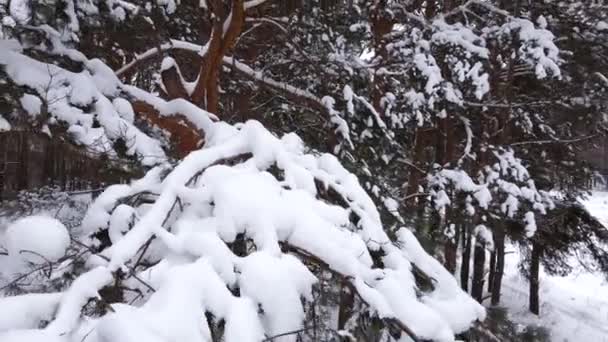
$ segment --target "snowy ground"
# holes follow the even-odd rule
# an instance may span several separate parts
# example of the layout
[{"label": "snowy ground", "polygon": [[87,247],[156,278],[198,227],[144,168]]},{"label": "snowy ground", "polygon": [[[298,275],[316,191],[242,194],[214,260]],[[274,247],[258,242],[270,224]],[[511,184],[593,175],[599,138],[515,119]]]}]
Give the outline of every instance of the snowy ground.
[{"label": "snowy ground", "polygon": [[[565,277],[550,276],[541,272],[541,288],[540,292],[541,306],[541,314],[540,318],[528,313],[528,282],[518,273],[517,266],[519,257],[518,252],[514,247],[508,249],[514,252],[506,256],[505,272],[506,276],[503,284],[503,303],[508,309],[512,320],[518,323],[539,325],[548,328],[551,334],[551,342],[608,342],[608,283],[603,274],[591,274],[580,268]],[[608,192],[595,192],[592,197],[582,202],[594,216],[598,217],[608,228]]]}]

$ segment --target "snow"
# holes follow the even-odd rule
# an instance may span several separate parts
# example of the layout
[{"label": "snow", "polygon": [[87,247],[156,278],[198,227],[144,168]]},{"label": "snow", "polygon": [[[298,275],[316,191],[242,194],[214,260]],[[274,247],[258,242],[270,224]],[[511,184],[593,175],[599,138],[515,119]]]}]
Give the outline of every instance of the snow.
[{"label": "snow", "polygon": [[8,27],[12,28],[16,26],[16,23],[14,19],[10,16],[4,16],[1,21],[2,25]]},{"label": "snow", "polygon": [[524,217],[525,225],[525,233],[527,237],[532,237],[536,231],[537,229],[534,213],[529,211],[528,213],[527,211]]},{"label": "snow", "polygon": [[112,243],[116,243],[129,229],[132,224],[133,224],[137,214],[134,208],[130,206],[123,204],[119,204],[114,210],[111,215],[109,221],[109,226],[108,231],[110,239]]},{"label": "snow", "polygon": [[[426,252],[414,236],[412,232],[406,229],[401,229],[397,234],[402,253],[406,255],[410,261],[435,280],[436,289],[430,294],[423,297],[423,301],[436,310],[449,324],[452,331],[457,332],[461,332],[465,330],[476,320],[484,320],[486,314],[484,308],[463,291],[457,283],[455,278],[435,259]],[[430,325],[429,329],[436,329],[439,325],[432,325],[430,321],[426,323]],[[412,310],[414,313],[418,310]]]},{"label": "snow", "polygon": [[[608,329],[606,322],[608,315],[608,284],[603,274],[592,274],[580,269],[575,270],[572,274],[564,277],[547,275],[541,268],[539,298],[540,296],[540,317],[532,314],[528,310],[528,282],[520,273],[518,268],[519,254],[517,250],[511,247],[505,257],[505,275],[501,300],[503,304],[509,311],[509,318],[519,324],[522,328],[529,325],[541,326],[549,329],[551,341],[575,342],[580,341],[608,342]],[[577,260],[571,260],[574,264]]]},{"label": "snow", "polygon": [[29,4],[27,0],[10,0],[9,13],[15,21],[22,25],[27,24],[31,17],[31,9]]},{"label": "snow", "polygon": [[541,15],[537,19],[537,24],[538,24],[540,28],[545,29],[547,28],[547,21],[545,17]]},{"label": "snow", "polygon": [[608,23],[604,21],[598,21],[596,25],[596,29],[599,31],[603,31],[608,30]]},{"label": "snow", "polygon": [[80,229],[82,234],[90,234],[106,227],[109,223],[111,216],[109,212],[114,208],[116,201],[130,193],[131,189],[128,185],[113,185],[105,189],[105,190],[89,208],[82,222]]},{"label": "snow", "polygon": [[11,130],[11,126],[9,122],[1,115],[0,116],[0,132],[7,131]]},{"label": "snow", "polygon": [[490,229],[489,229],[484,225],[479,225],[475,227],[474,231],[474,235],[477,239],[477,241],[483,241],[484,244],[486,248],[490,251],[494,249],[494,246],[493,235]]},{"label": "snow", "polygon": [[[239,267],[241,272],[239,279],[241,286],[241,293],[259,303],[264,313],[263,323],[268,334],[272,336],[299,329],[304,319],[304,311],[301,304],[300,297],[312,300],[311,287],[316,281],[316,277],[295,257],[288,255],[276,258],[265,252],[255,252],[245,258]],[[296,336],[292,335],[276,339],[278,341],[296,341]]]},{"label": "snow", "polygon": [[433,27],[436,31],[432,37],[432,41],[442,44],[450,44],[450,45],[462,47],[468,55],[474,54],[484,59],[489,58],[489,51],[486,47],[479,44],[480,39],[478,35],[474,33],[471,29],[466,27],[459,23],[449,25],[443,20],[435,20],[433,23]]},{"label": "snow", "polygon": [[[226,319],[226,335],[240,341],[263,335],[270,336],[302,328],[304,316],[301,298],[311,300],[311,286],[318,281],[299,258],[282,252],[280,243],[288,244],[297,251],[320,259],[332,270],[349,278],[369,306],[383,318],[399,319],[421,337],[452,342],[454,333],[462,331],[473,322],[486,316],[484,310],[459,288],[454,278],[420,247],[411,233],[403,232],[400,247],[393,245],[384,231],[375,205],[353,174],[344,169],[335,156],[306,154],[301,139],[294,134],[287,134],[279,139],[266,130],[259,122],[250,121],[233,127],[221,122],[207,124],[206,133],[213,137],[203,149],[193,152],[160,180],[160,168],[153,169],[143,180],[108,188],[91,206],[83,222],[82,233],[90,235],[108,226],[113,244],[102,252],[110,262],[96,261],[100,273],[123,269],[149,239],[155,236],[166,248],[150,260],[161,260],[156,266],[140,275],[157,289],[141,307],[116,310],[115,314],[101,320],[97,337],[131,342],[138,335],[160,340],[207,341],[208,331],[194,329],[204,307],[218,318]],[[437,280],[436,288],[419,298],[411,270],[412,263]],[[157,194],[154,202],[143,211],[119,203],[123,199],[150,188]],[[347,209],[316,200],[318,193],[315,181],[335,191],[349,205]],[[238,234],[246,234],[257,250],[244,257],[236,256],[225,244],[233,242]],[[384,250],[384,270],[374,268],[369,250]],[[233,166],[215,164],[219,161],[247,154],[251,156]],[[136,322],[136,332],[131,339],[119,329],[128,322]],[[274,164],[283,171],[284,179],[278,179],[265,170]],[[178,215],[171,214],[178,198],[183,211]],[[351,212],[360,218],[356,228],[348,219]],[[227,290],[237,286],[242,296],[237,299]],[[135,211],[139,215],[130,229],[122,223],[131,221]],[[281,337],[281,341],[294,341],[295,335]],[[76,298],[87,298],[93,293],[94,285],[87,293]],[[161,330],[158,322],[173,322]],[[461,312],[456,314],[448,302],[456,305]]]},{"label": "snow", "polygon": [[535,67],[535,71],[537,78],[542,79],[548,76],[549,71],[553,77],[561,77],[561,72],[558,65],[560,61],[559,56],[559,50],[554,42],[555,37],[551,32],[543,28],[536,28],[533,23],[526,19],[514,18],[505,25],[507,31],[514,31],[518,32],[519,39],[523,42],[524,46],[520,49],[521,57]]},{"label": "snow", "polygon": [[134,123],[135,115],[133,109],[131,105],[127,100],[120,98],[115,98],[112,103],[117,112],[120,116],[122,118],[128,122],[128,123],[132,124]]},{"label": "snow", "polygon": [[608,227],[608,192],[596,191],[592,195],[586,198],[580,200],[587,210],[594,216],[603,224]]},{"label": "snow", "polygon": [[177,64],[176,64],[175,60],[171,57],[165,57],[162,61],[160,69],[161,72],[173,68],[171,67],[176,67]]},{"label": "snow", "polygon": [[5,331],[16,329],[30,329],[37,328],[42,321],[47,321],[51,320],[59,304],[62,294],[60,293],[34,293],[17,296],[0,298],[0,306],[3,310],[0,310],[0,334]]},{"label": "snow", "polygon": [[[510,319],[519,324],[521,329],[529,325],[541,326],[549,329],[551,341],[575,342],[580,341],[608,342],[608,328],[606,324],[608,317],[608,282],[605,275],[600,273],[593,273],[581,267],[576,256],[571,256],[566,262],[575,266],[573,272],[566,276],[556,276],[547,274],[541,264],[540,273],[540,316],[533,315],[528,310],[528,291],[529,285],[527,279],[521,275],[518,265],[521,256],[518,248],[507,244],[507,252],[505,256],[505,273],[501,298],[502,305],[508,309]],[[594,192],[590,197],[580,200],[590,213],[598,218],[608,228],[608,192]]]},{"label": "snow", "polygon": [[60,336],[65,334],[73,330],[80,320],[82,307],[92,298],[99,298],[98,290],[112,281],[113,277],[111,273],[108,269],[101,267],[97,267],[83,274],[76,278],[67,291],[63,295],[54,319],[44,330]]},{"label": "snow", "polygon": [[0,340],[3,342],[38,342],[42,341],[49,342],[69,342],[66,336],[59,336],[48,332],[43,330],[33,329],[26,329],[24,330],[13,330],[2,333],[0,333]]},{"label": "snow", "polygon": [[[65,122],[69,127],[68,131],[77,143],[87,146],[94,152],[115,154],[112,143],[120,138],[128,143],[127,155],[139,156],[144,165],[153,166],[167,159],[159,141],[146,135],[132,124],[132,111],[120,100],[114,104],[109,98],[116,98],[122,86],[111,69],[97,59],[88,60],[79,52],[66,48],[58,41],[54,41],[56,51],[85,64],[85,70],[75,73],[51,64],[42,63],[20,53],[18,46],[14,47],[8,44],[7,48],[0,49],[0,62],[7,74],[15,83],[35,90],[39,97],[46,99],[51,119]],[[31,115],[40,113],[41,100],[30,93],[21,98],[22,107]],[[43,27],[51,37],[58,39],[58,33],[49,27]],[[93,113],[86,113],[80,108],[89,106],[93,108]],[[95,118],[101,127],[97,128],[93,125]]]},{"label": "snow", "polygon": [[[375,203],[364,190],[356,176],[343,167],[336,156],[308,151],[296,133],[277,137],[255,120],[229,125],[183,99],[165,101],[149,93],[121,83],[113,72],[99,60],[90,60],[55,41],[54,51],[83,64],[84,71],[76,73],[30,59],[15,49],[0,50],[0,63],[14,82],[36,92],[38,97],[49,99],[48,114],[65,123],[78,143],[110,153],[114,142],[121,138],[134,142],[127,154],[143,158],[143,165],[156,165],[140,180],[108,187],[90,206],[75,236],[83,239],[82,245],[99,254],[89,255],[81,274],[58,296],[31,305],[25,296],[5,300],[21,303],[17,309],[31,317],[0,337],[0,341],[34,339],[65,342],[83,339],[85,329],[92,331],[89,342],[181,341],[206,342],[211,340],[209,325],[203,324],[206,312],[225,322],[225,340],[252,342],[304,327],[304,304],[312,300],[312,286],[319,281],[312,271],[311,263],[330,271],[356,291],[362,304],[383,319],[398,321],[424,340],[453,341],[454,336],[485,316],[485,309],[461,290],[453,276],[425,251],[407,228],[399,227],[395,243],[388,236]],[[133,108],[126,99],[146,101],[162,115],[182,114],[205,134],[206,145],[174,165],[167,165],[160,144],[133,126]],[[17,229],[19,220],[6,231],[10,258],[26,247],[52,261],[63,257],[71,239],[63,225],[44,230]],[[319,105],[350,144],[348,126],[335,108],[336,102],[332,96],[317,97],[309,92],[272,80],[230,57],[223,61],[250,77]],[[82,307],[100,297],[99,291],[113,282],[118,271],[125,275],[125,287],[147,290],[127,304],[115,303],[102,317],[84,317]],[[476,183],[465,172],[445,169],[439,185],[452,181],[485,208],[491,199],[489,181]],[[443,80],[434,59],[423,47],[414,57],[427,82],[427,92],[435,94]],[[367,100],[344,87],[345,101],[356,100],[371,112],[368,122],[386,128],[381,116]],[[432,289],[417,289],[414,267],[434,280]],[[248,250],[245,257],[231,249],[238,236],[244,236]],[[52,312],[54,316],[46,328],[38,329],[34,323]],[[113,14],[123,19],[129,7],[119,1]],[[33,97],[21,101],[28,112],[36,111]],[[107,229],[110,245],[101,244],[97,233]],[[394,210],[398,202],[384,197],[384,206]],[[479,67],[474,67],[471,77],[484,81]],[[201,52],[205,47],[172,41]],[[297,340],[294,334],[275,339],[284,342]],[[143,204],[133,200],[144,193],[148,202]],[[504,168],[514,168],[512,160],[506,156]],[[382,268],[375,264],[372,253],[379,256]],[[162,1],[170,12],[173,1]],[[451,89],[453,99],[458,99],[457,90]],[[57,39],[57,33],[40,29]],[[450,201],[444,188],[438,192]],[[42,217],[30,217],[21,220],[38,220]],[[165,59],[164,68],[172,62]]]},{"label": "snow", "polygon": [[20,102],[23,108],[30,116],[34,117],[40,114],[41,110],[42,102],[39,97],[29,94],[25,94],[21,97]]},{"label": "snow", "polygon": [[29,216],[18,220],[9,225],[5,233],[6,247],[8,251],[9,257],[13,259],[14,266],[22,267],[29,263],[38,264],[56,261],[64,256],[70,242],[70,236],[65,226],[60,222],[53,218],[42,216]]}]

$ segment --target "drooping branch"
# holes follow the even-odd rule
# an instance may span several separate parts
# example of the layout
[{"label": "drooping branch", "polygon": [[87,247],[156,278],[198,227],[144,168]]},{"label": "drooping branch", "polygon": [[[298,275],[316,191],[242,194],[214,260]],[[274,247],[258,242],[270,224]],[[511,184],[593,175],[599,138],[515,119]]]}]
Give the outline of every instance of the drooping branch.
[{"label": "drooping branch", "polygon": [[[340,117],[336,111],[331,108],[322,99],[308,91],[273,79],[254,69],[230,56],[223,56],[222,63],[231,68],[245,78],[252,80],[269,89],[278,92],[297,103],[304,104],[326,116],[330,122],[336,126],[336,129],[343,139],[350,143],[350,138],[346,122]],[[141,54],[133,61],[116,71],[117,76],[121,76],[157,55],[164,52],[174,50],[180,50],[192,53],[193,57],[208,53],[211,45],[202,46],[193,43],[177,40],[171,40],[171,41],[161,45],[160,48],[153,48]],[[193,91],[192,99],[196,104],[195,95],[197,90]],[[198,91],[204,92],[204,89]],[[197,86],[201,85],[200,81]]]},{"label": "drooping branch", "polygon": [[133,109],[140,119],[145,121],[152,126],[157,126],[170,133],[170,139],[178,158],[183,158],[191,152],[201,147],[204,142],[204,136],[186,117],[180,114],[176,114],[169,116],[160,115],[159,111],[149,104],[142,101],[133,101],[132,104]]}]

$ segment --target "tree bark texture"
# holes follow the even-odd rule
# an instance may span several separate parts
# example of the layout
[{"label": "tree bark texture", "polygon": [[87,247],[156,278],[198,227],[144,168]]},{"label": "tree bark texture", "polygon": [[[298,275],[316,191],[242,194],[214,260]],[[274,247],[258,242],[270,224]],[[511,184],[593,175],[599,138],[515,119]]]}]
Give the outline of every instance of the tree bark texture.
[{"label": "tree bark texture", "polygon": [[539,277],[540,261],[542,253],[542,247],[537,242],[533,242],[533,245],[531,254],[530,275],[530,279],[529,308],[532,313],[539,315],[540,313],[539,286]]},{"label": "tree bark texture", "polygon": [[483,298],[483,293],[485,273],[485,264],[486,254],[485,247],[483,243],[478,242],[474,249],[474,259],[472,289],[472,297],[476,300],[481,303]]}]

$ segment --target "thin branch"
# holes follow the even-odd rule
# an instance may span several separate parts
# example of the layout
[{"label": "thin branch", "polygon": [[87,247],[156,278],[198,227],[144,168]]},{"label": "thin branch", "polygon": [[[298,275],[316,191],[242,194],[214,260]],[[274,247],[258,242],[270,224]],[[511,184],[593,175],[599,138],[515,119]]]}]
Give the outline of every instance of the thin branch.
[{"label": "thin branch", "polygon": [[253,8],[262,4],[266,2],[268,0],[249,0],[251,1],[246,1],[244,4],[244,9],[247,10]]},{"label": "thin branch", "polygon": [[45,265],[36,268],[27,273],[23,274],[20,276],[1,287],[0,288],[0,292],[1,292],[7,288],[11,287],[13,285],[17,284],[20,280],[24,279],[37,272],[43,270],[47,267],[46,263]]},{"label": "thin branch", "polygon": [[535,106],[555,105],[559,105],[564,106],[562,103],[553,101],[539,101],[524,103],[526,102],[520,103],[483,103],[477,102],[463,101],[462,103],[467,106],[476,107],[500,108],[512,108],[516,107]]},{"label": "thin branch", "polygon": [[48,275],[49,279],[53,270],[53,262],[49,260],[49,259],[37,252],[30,250],[20,250],[18,254],[29,253],[39,257],[45,261],[49,268]]},{"label": "thin branch", "polygon": [[486,1],[478,0],[469,0],[464,4],[457,7],[451,11],[443,15],[444,17],[448,17],[458,13],[462,11],[470,11],[470,5],[476,5],[485,9],[489,11],[500,15],[509,18],[513,16],[508,12],[497,7]]},{"label": "thin branch", "polygon": [[417,197],[421,197],[431,195],[428,193],[420,192],[422,193],[416,193],[405,196],[401,198],[400,199],[400,200],[404,201],[408,201],[406,200]]},{"label": "thin branch", "polygon": [[[131,276],[143,285],[149,290],[152,292],[156,292],[156,290],[149,284],[137,276],[134,271],[132,267],[125,265],[126,267],[130,269],[131,273],[130,276]],[[110,262],[110,258],[107,257],[103,255],[94,253],[94,252],[91,247],[71,237],[71,241],[79,245],[80,246],[85,248],[92,253],[97,256],[108,262]]]},{"label": "thin branch", "polygon": [[589,140],[595,138],[599,136],[599,134],[594,134],[592,135],[591,135],[574,139],[560,140],[544,140],[528,141],[516,142],[509,145],[513,146],[532,145],[555,144],[570,144],[583,141]]},{"label": "thin branch", "polygon": [[304,328],[296,330],[283,333],[272,336],[264,339],[262,342],[267,342],[274,341],[274,339],[286,336],[298,334],[309,330],[313,329],[313,327],[307,327],[309,328]]}]

